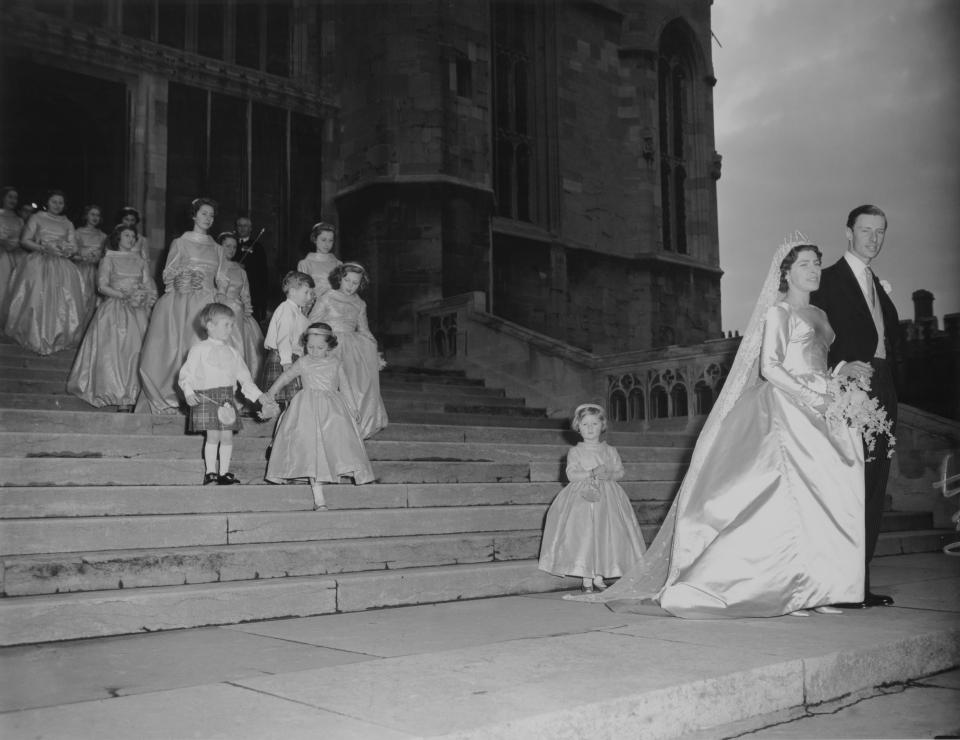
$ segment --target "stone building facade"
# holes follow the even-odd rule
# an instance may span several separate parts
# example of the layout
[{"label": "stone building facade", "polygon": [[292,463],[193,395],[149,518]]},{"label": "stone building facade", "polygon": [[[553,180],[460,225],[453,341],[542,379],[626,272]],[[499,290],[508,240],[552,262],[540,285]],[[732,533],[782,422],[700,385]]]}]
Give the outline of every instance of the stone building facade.
[{"label": "stone building facade", "polygon": [[898,365],[896,370],[899,401],[938,415],[960,421],[960,313],[945,314],[942,329],[933,311],[934,295],[929,291],[922,289],[913,292],[914,320],[901,320]]},{"label": "stone building facade", "polygon": [[7,0],[2,35],[4,121],[0,149],[0,178],[32,194],[54,184],[68,191],[74,211],[96,199],[109,214],[124,204],[140,207],[158,261],[168,241],[189,225],[184,211],[193,197],[206,194],[222,203],[217,228],[227,228],[241,208],[250,210],[256,227],[265,227],[275,278],[303,256],[311,223],[322,218],[338,223],[340,257],[364,262],[374,283],[367,297],[372,325],[387,348],[411,343],[416,305],[470,291],[484,291],[489,312],[583,349],[601,353],[699,342],[721,335],[716,191],[720,168],[713,132],[710,0],[393,0],[389,2],[322,0]]}]

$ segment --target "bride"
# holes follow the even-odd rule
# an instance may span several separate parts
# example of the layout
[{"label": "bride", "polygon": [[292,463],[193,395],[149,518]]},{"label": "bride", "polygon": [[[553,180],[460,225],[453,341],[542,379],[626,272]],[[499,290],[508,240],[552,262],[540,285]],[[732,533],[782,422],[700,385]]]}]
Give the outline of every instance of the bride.
[{"label": "bride", "polygon": [[662,527],[643,560],[611,588],[589,600],[606,602],[613,611],[643,611],[641,601],[651,599],[672,615],[687,618],[769,617],[790,614],[808,617],[810,608],[822,613],[840,613],[827,605],[862,600],[864,587],[863,452],[859,435],[845,426],[828,422],[823,416],[827,406],[827,351],[835,336],[824,313],[808,301],[820,284],[820,250],[798,236],[778,249],[727,380],[697,442],[687,474]]}]

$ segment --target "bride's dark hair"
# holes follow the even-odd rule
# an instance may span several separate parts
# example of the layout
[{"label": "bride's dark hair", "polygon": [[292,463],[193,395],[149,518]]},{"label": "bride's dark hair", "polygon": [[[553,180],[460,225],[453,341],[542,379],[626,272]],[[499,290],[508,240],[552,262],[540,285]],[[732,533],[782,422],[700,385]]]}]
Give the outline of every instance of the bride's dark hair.
[{"label": "bride's dark hair", "polygon": [[787,274],[801,252],[806,251],[813,251],[816,255],[818,260],[822,260],[822,253],[818,246],[811,244],[802,244],[791,248],[782,261],[780,265],[780,275],[779,292],[784,293],[787,291],[788,287],[786,279]]}]

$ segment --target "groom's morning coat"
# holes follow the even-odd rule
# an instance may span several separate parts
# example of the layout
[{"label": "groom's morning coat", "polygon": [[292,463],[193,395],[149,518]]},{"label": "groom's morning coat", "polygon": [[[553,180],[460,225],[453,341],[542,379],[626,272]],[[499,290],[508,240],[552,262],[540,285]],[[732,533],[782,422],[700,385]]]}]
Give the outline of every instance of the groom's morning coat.
[{"label": "groom's morning coat", "polygon": [[[839,261],[823,270],[819,289],[811,295],[811,303],[825,311],[837,338],[829,349],[829,362],[832,368],[840,361],[858,361],[868,362],[874,357],[878,339],[872,314],[855,275],[846,260],[842,257]],[[891,365],[895,366],[897,346],[899,335],[899,320],[895,306],[874,273],[875,294],[880,303],[883,318],[886,343],[886,356]]]}]

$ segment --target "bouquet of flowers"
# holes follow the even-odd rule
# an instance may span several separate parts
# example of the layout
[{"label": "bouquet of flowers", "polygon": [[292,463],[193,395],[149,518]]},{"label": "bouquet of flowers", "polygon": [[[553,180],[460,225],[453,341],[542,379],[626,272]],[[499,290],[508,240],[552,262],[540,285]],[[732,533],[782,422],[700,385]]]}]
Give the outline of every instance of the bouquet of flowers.
[{"label": "bouquet of flowers", "polygon": [[[837,376],[829,379],[827,385],[827,393],[829,400],[825,415],[828,420],[845,424],[860,433],[869,452],[874,452],[878,436],[884,435],[888,438],[887,457],[893,456],[896,439],[892,432],[892,423],[877,399],[870,399],[867,394],[870,389],[870,379],[860,377],[854,378]],[[874,459],[872,455],[868,459]]]},{"label": "bouquet of flowers", "polygon": [[387,367],[387,363],[382,352],[378,352],[378,370],[382,370]]}]

